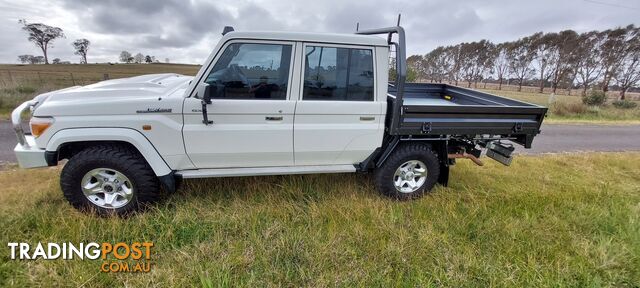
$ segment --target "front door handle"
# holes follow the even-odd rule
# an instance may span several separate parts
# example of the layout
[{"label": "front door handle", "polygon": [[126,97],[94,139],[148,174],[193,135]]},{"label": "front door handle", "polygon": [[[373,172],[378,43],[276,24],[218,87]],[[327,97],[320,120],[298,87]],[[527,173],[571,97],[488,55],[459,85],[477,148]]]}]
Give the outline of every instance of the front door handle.
[{"label": "front door handle", "polygon": [[375,117],[373,116],[361,116],[360,119],[360,121],[371,121],[375,120]]},{"label": "front door handle", "polygon": [[270,121],[282,121],[283,119],[283,117],[281,116],[267,116],[266,115],[265,120]]}]

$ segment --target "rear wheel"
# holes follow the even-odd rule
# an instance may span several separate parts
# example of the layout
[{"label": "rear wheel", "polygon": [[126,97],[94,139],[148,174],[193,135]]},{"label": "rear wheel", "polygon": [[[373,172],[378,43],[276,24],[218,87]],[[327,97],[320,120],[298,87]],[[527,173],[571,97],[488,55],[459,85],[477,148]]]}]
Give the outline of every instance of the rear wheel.
[{"label": "rear wheel", "polygon": [[440,171],[440,167],[437,155],[433,151],[430,145],[419,143],[412,143],[403,145],[396,149],[382,165],[375,172],[375,183],[378,190],[382,193],[393,198],[401,200],[407,200],[420,197],[426,192],[430,191],[437,182]]},{"label": "rear wheel", "polygon": [[94,211],[101,215],[112,214],[123,215],[137,210],[146,204],[158,200],[160,188],[158,179],[144,159],[139,153],[125,146],[115,145],[102,145],[87,148],[73,156],[64,167],[61,174],[61,187],[65,197],[75,208],[85,211]]}]

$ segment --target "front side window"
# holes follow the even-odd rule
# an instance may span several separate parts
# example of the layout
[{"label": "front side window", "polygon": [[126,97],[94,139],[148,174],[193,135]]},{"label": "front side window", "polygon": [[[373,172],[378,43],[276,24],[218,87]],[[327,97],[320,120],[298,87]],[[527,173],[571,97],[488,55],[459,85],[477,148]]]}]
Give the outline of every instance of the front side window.
[{"label": "front side window", "polygon": [[212,98],[217,99],[253,99],[282,100],[286,99],[291,55],[291,45],[242,43],[233,43],[226,48],[205,80],[210,85],[214,88]]},{"label": "front side window", "polygon": [[373,101],[374,97],[374,84],[373,61],[372,50],[368,49],[340,48],[315,46],[307,46],[305,53],[306,56],[305,61],[306,65],[305,70],[303,93],[303,100],[350,101]]}]

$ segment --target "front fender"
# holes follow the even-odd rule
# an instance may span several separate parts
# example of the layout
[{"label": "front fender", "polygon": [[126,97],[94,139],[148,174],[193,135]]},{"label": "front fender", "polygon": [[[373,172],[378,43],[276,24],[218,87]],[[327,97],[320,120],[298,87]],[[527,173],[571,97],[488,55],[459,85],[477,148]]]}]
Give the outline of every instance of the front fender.
[{"label": "front fender", "polygon": [[45,150],[54,152],[59,150],[60,146],[66,143],[92,141],[120,141],[132,144],[142,154],[157,176],[169,175],[172,171],[149,140],[142,133],[130,128],[71,128],[58,131],[49,139]]}]

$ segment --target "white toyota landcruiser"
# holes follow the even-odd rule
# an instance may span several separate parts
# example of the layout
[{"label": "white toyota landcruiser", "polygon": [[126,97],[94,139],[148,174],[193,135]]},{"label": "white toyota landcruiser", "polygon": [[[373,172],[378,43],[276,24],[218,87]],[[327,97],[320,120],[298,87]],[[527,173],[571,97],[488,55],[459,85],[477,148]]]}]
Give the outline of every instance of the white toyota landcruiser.
[{"label": "white toyota landcruiser", "polygon": [[[406,74],[404,30],[398,26],[346,34],[283,33],[273,32],[235,32],[227,26],[220,41],[195,77],[172,74],[157,74],[105,81],[85,86],[78,86],[42,94],[16,108],[11,116],[19,142],[15,149],[20,166],[25,168],[55,166],[61,159],[69,159],[62,170],[60,184],[65,197],[75,208],[94,210],[101,214],[130,212],[158,199],[161,187],[173,192],[182,178],[373,171],[378,190],[399,200],[418,197],[438,183],[446,185],[450,166],[459,158],[469,158],[481,166],[481,152],[507,166],[511,161],[512,142],[530,148],[534,136],[538,133],[547,108],[444,84],[404,83]],[[397,78],[388,84],[389,53],[395,50]],[[24,132],[21,123],[21,113],[31,109],[30,136]]]}]

